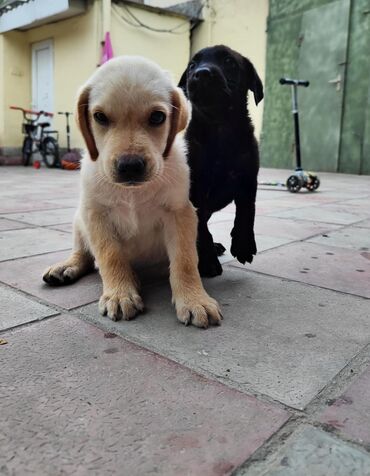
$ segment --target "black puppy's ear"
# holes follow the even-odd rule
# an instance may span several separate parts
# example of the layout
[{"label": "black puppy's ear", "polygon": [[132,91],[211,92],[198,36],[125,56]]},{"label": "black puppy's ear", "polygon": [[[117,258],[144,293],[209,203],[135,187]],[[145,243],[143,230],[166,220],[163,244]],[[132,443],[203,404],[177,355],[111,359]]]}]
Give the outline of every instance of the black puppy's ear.
[{"label": "black puppy's ear", "polygon": [[188,68],[186,68],[182,75],[180,80],[178,84],[178,87],[182,89],[186,97],[188,97],[187,88],[187,76]]},{"label": "black puppy's ear", "polygon": [[264,95],[262,82],[254,67],[250,61],[244,57],[247,74],[247,88],[253,92],[256,105],[263,99]]}]

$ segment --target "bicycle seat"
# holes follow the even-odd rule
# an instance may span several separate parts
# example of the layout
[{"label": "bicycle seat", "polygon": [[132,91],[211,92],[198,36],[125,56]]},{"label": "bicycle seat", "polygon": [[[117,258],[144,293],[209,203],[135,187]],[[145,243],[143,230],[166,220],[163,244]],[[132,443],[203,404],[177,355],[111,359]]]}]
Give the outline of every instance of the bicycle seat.
[{"label": "bicycle seat", "polygon": [[39,126],[43,128],[51,126],[50,125],[50,123],[48,122],[42,122],[38,124]]}]

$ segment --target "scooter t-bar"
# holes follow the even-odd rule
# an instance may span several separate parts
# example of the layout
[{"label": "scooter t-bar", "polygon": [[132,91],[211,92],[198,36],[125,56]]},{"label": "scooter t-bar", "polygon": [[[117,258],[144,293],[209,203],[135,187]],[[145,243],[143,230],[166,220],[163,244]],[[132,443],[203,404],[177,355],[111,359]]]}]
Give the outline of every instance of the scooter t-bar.
[{"label": "scooter t-bar", "polygon": [[294,128],[295,138],[296,148],[295,146],[296,152],[296,171],[302,171],[301,156],[300,144],[299,121],[298,111],[297,88],[298,86],[309,87],[309,81],[305,80],[292,79],[288,78],[281,78],[279,82],[282,85],[288,85],[292,86],[292,112],[294,120]]}]

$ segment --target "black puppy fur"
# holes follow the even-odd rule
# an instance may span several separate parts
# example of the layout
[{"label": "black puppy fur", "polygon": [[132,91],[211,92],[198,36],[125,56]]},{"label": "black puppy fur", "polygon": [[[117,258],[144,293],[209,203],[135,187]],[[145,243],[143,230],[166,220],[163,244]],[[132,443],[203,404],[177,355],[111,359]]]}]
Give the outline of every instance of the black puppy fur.
[{"label": "black puppy fur", "polygon": [[251,262],[257,251],[254,234],[255,204],[259,163],[258,145],[254,135],[254,129],[247,108],[247,90],[253,91],[256,105],[263,99],[263,85],[251,62],[240,54],[223,45],[202,49],[192,58],[179,83],[192,104],[192,116],[186,134],[188,146],[188,160],[191,171],[191,187],[190,198],[198,213],[198,239],[199,269],[202,276],[212,277],[222,274],[222,268],[217,256],[226,249],[220,244],[214,244],[212,236],[208,229],[207,223],[213,213],[225,207],[234,200],[236,205],[236,216],[231,234],[232,238],[231,253],[241,263]]}]

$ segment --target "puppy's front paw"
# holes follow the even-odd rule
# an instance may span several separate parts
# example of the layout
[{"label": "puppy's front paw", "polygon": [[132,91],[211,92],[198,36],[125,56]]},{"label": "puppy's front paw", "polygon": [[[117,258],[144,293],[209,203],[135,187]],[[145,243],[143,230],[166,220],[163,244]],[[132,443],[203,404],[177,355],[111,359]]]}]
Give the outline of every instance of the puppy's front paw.
[{"label": "puppy's front paw", "polygon": [[80,274],[80,270],[79,266],[71,266],[67,263],[59,263],[50,267],[44,272],[43,277],[44,282],[52,286],[59,286],[64,285],[71,284],[79,278]]},{"label": "puppy's front paw", "polygon": [[209,325],[221,325],[222,315],[217,301],[210,297],[206,292],[193,294],[191,298],[191,292],[184,297],[175,299],[176,310],[179,321],[187,325],[192,324],[197,327],[204,328],[208,328]]},{"label": "puppy's front paw", "polygon": [[247,262],[252,264],[253,257],[257,252],[257,250],[254,235],[245,237],[244,235],[235,233],[232,237],[231,250],[230,248],[231,253],[240,263],[244,264]]},{"label": "puppy's front paw", "polygon": [[107,292],[102,295],[99,302],[99,311],[103,316],[108,315],[108,317],[114,321],[122,320],[129,320],[135,317],[138,313],[143,311],[144,307],[141,297],[134,291],[132,292]]}]

